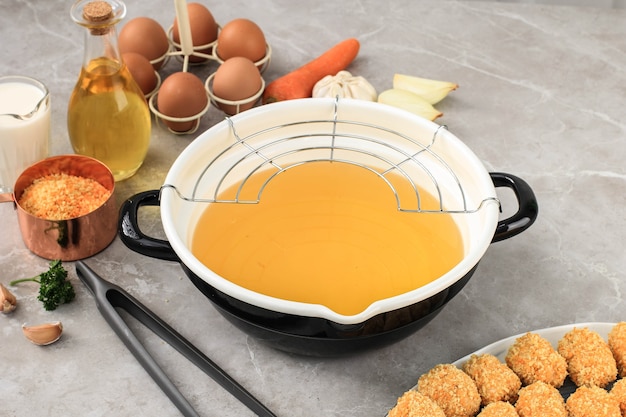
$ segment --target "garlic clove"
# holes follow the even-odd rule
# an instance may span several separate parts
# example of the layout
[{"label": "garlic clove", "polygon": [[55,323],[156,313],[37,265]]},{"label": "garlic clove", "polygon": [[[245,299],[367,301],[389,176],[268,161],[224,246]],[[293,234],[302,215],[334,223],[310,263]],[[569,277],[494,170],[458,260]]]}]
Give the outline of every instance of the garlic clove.
[{"label": "garlic clove", "polygon": [[393,88],[395,89],[406,90],[418,95],[431,104],[436,104],[448,95],[448,93],[458,88],[458,84],[451,82],[435,80],[406,75],[404,74],[395,74],[393,80]]},{"label": "garlic clove", "polygon": [[379,103],[387,104],[395,107],[403,109],[432,121],[444,114],[438,110],[425,100],[418,95],[405,90],[395,89],[389,89],[379,94],[378,99]]},{"label": "garlic clove", "polygon": [[17,303],[17,299],[4,285],[0,283],[0,312],[7,314],[11,312],[16,309]]},{"label": "garlic clove", "polygon": [[23,332],[27,339],[28,339],[33,343],[37,345],[48,345],[53,343],[60,339],[63,329],[62,323],[59,321],[55,322],[47,323],[37,325],[29,326],[25,324],[22,327]]}]

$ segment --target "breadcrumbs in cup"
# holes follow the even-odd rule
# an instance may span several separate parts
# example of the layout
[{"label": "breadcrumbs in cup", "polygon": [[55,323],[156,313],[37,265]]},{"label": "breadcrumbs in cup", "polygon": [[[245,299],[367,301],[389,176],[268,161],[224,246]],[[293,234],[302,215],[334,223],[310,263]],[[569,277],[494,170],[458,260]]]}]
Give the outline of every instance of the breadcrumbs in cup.
[{"label": "breadcrumbs in cup", "polygon": [[118,210],[115,200],[115,180],[109,168],[101,162],[93,158],[75,154],[49,157],[30,166],[19,176],[14,187],[13,200],[16,205],[18,221],[24,243],[31,252],[45,259],[59,259],[63,261],[71,261],[85,258],[100,252],[112,242],[117,234]]},{"label": "breadcrumbs in cup", "polygon": [[93,179],[62,173],[56,173],[44,176],[33,181],[33,183],[25,189],[19,201],[20,206],[29,213],[39,218],[51,220],[67,220],[85,215],[95,210],[107,201],[112,192]]}]

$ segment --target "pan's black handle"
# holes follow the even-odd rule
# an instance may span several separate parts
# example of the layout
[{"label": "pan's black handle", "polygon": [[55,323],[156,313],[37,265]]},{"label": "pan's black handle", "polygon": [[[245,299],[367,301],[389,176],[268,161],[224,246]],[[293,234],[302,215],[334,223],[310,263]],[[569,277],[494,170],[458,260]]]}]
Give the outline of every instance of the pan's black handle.
[{"label": "pan's black handle", "polygon": [[509,217],[498,222],[497,227],[492,242],[496,242],[510,238],[522,232],[531,226],[537,218],[538,212],[538,204],[534,192],[527,182],[520,178],[510,174],[498,172],[494,172],[490,174],[495,187],[506,187],[512,189],[518,201],[519,208],[516,213]]},{"label": "pan's black handle", "polygon": [[159,190],[150,190],[135,195],[126,200],[122,205],[120,211],[118,232],[122,241],[127,247],[136,252],[148,256],[164,260],[177,261],[181,261],[168,241],[151,237],[143,233],[140,229],[138,222],[138,211],[143,206],[160,206]]},{"label": "pan's black handle", "polygon": [[[160,206],[159,190],[152,190],[137,194],[126,200],[120,209],[119,224],[119,234],[123,243],[132,250],[138,253],[155,258],[180,262],[179,258],[168,241],[148,236],[141,231],[138,222],[138,211],[141,206]],[[515,214],[498,222],[492,242],[496,242],[510,238],[522,232],[532,225],[538,216],[538,204],[534,192],[527,182],[520,178],[511,174],[493,171],[490,175],[495,187],[504,187],[511,188],[515,194],[518,201],[519,208]]]}]

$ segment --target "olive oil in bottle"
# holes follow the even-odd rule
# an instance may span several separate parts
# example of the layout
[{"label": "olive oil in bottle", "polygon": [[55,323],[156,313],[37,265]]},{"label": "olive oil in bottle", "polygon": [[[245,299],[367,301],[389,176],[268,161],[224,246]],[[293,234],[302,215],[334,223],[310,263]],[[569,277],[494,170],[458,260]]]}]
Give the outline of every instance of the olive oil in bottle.
[{"label": "olive oil in bottle", "polygon": [[94,157],[108,166],[117,181],[131,177],[140,168],[147,154],[151,132],[151,116],[145,97],[124,63],[118,50],[115,26],[125,15],[125,5],[117,0],[105,1],[78,1],[72,9],[73,20],[87,29],[85,56],[78,80],[71,95],[68,108],[68,134],[75,153]]}]

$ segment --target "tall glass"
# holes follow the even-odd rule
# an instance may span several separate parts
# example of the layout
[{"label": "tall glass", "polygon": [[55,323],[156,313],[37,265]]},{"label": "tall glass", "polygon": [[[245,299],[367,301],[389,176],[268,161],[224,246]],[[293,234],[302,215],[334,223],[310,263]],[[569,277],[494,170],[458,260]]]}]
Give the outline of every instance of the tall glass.
[{"label": "tall glass", "polygon": [[50,128],[50,95],[46,86],[38,80],[23,76],[5,76],[0,78],[0,193],[7,193],[12,192],[16,180],[20,173],[32,164],[48,156]]}]

